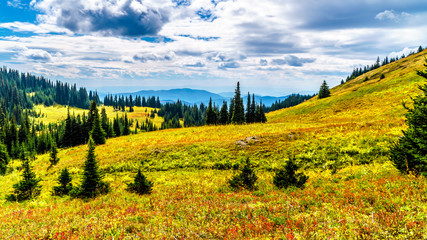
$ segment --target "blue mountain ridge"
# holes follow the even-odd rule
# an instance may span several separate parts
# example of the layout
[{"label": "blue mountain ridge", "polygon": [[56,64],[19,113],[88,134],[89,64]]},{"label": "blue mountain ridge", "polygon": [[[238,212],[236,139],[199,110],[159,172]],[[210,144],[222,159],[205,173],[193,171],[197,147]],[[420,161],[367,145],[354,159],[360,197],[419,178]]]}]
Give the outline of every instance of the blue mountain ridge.
[{"label": "blue mountain ridge", "polygon": [[[111,95],[116,96],[127,96],[132,95],[133,97],[137,96],[141,96],[149,97],[153,96],[158,97],[162,103],[170,102],[174,102],[178,100],[178,99],[184,103],[190,105],[203,103],[208,104],[210,99],[212,99],[213,103],[218,106],[221,106],[224,101],[230,102],[230,98],[235,94],[230,92],[216,94],[205,90],[201,90],[186,88],[179,88],[181,89],[159,90],[143,90],[135,92],[121,93],[115,93]],[[262,103],[267,106],[271,106],[275,101],[287,99],[289,95],[279,97],[269,96],[265,96],[255,95],[256,102],[259,103],[262,99]],[[108,93],[102,93],[98,93],[102,101],[107,94]],[[242,94],[243,101],[246,105],[247,94]]]}]

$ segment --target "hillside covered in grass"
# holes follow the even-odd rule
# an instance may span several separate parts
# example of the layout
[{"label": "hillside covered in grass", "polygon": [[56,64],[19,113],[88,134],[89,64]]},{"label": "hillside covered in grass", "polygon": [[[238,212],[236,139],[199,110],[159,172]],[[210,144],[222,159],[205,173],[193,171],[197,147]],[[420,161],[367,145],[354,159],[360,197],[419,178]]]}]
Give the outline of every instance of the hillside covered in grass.
[{"label": "hillside covered in grass", "polygon": [[[410,97],[419,94],[418,86],[424,84],[423,79],[416,74],[416,69],[423,69],[425,51],[381,67],[331,89],[331,97],[320,99],[314,97],[297,106],[269,113],[267,123],[255,124],[193,127],[135,134],[111,139],[96,148],[97,159],[105,176],[104,180],[111,184],[112,192],[88,201],[50,196],[62,169],[68,167],[76,185],[81,181],[82,167],[87,151],[87,146],[78,146],[59,150],[59,164],[49,168],[49,154],[39,155],[32,163],[37,176],[42,178],[42,194],[36,199],[22,203],[6,202],[4,197],[12,191],[12,185],[20,180],[20,160],[13,161],[7,175],[0,177],[0,235],[9,238],[78,238],[107,239],[134,238],[249,239],[253,238],[292,239],[338,239],[361,238],[419,239],[426,238],[427,185],[425,179],[400,175],[388,160],[389,145],[400,136],[405,128],[402,101],[410,102]],[[292,156],[309,176],[305,189],[278,190],[272,183],[273,172],[281,167]],[[250,159],[259,175],[258,190],[236,192],[228,187],[227,181],[246,159]],[[125,191],[126,184],[130,182],[139,168],[154,182],[153,193],[142,197]]]}]

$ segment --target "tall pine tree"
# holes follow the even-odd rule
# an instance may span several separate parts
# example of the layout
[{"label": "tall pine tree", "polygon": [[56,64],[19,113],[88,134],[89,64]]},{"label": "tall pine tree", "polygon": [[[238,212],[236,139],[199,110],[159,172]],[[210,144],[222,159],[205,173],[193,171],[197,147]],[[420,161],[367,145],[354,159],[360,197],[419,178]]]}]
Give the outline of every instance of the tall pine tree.
[{"label": "tall pine tree", "polygon": [[232,117],[231,122],[235,124],[241,124],[245,122],[245,116],[244,112],[243,101],[241,97],[240,88],[240,84],[241,83],[237,82],[237,86],[235,91],[234,102],[234,106],[233,113]]},{"label": "tall pine tree", "polygon": [[95,105],[95,109],[93,111],[93,119],[92,128],[90,132],[90,134],[96,145],[104,144],[106,140],[105,139],[106,134],[103,129],[101,125],[100,117],[98,111],[98,110]]},{"label": "tall pine tree", "polygon": [[220,113],[219,124],[220,124],[224,125],[228,123],[229,116],[228,115],[227,106],[227,102],[225,101],[223,101],[223,104],[221,108]]},{"label": "tall pine tree", "polygon": [[209,104],[207,109],[206,112],[206,124],[208,125],[212,125],[216,124],[216,114],[212,106],[212,99],[210,98]]}]

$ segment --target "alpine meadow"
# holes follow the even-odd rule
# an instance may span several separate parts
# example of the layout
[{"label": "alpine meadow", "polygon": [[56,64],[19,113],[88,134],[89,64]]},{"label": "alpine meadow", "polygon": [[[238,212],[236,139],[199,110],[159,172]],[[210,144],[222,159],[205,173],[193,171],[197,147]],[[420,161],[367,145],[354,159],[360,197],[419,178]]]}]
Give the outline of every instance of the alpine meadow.
[{"label": "alpine meadow", "polygon": [[[195,1],[88,0],[84,1],[10,0],[0,6],[0,85],[0,239],[415,239],[427,239],[427,49],[417,45],[424,40],[426,12],[418,6],[426,3],[411,0],[404,4],[382,1],[368,4],[350,0],[342,5],[321,0],[317,4],[291,0],[287,4],[269,0],[262,4],[256,1]],[[401,46],[406,46],[402,51],[393,52]],[[371,58],[384,52],[384,58],[377,57]]]}]

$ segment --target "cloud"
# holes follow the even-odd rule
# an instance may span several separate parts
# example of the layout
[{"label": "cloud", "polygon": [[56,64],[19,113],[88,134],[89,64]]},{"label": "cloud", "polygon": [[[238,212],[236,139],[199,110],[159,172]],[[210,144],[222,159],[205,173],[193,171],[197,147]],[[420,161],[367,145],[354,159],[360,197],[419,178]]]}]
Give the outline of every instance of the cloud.
[{"label": "cloud", "polygon": [[10,1],[7,1],[7,5],[10,7],[19,8],[21,9],[24,8],[25,4],[22,3],[21,0],[14,0]]},{"label": "cloud", "polygon": [[162,56],[156,55],[158,54],[148,53],[140,53],[133,56],[133,60],[145,63],[149,61],[168,61],[173,59],[174,58],[174,54],[173,53],[169,53]]},{"label": "cloud", "polygon": [[224,62],[226,63],[221,63],[218,65],[218,69],[224,70],[229,69],[233,69],[240,68],[240,64],[237,62]]},{"label": "cloud", "polygon": [[58,0],[42,0],[35,3],[35,8],[45,13],[39,16],[39,20],[48,23],[54,23],[75,33],[82,34],[88,34],[95,33],[107,36],[118,36],[135,37],[156,35],[169,20],[169,12],[163,8],[157,8],[146,5],[140,0],[114,0],[110,1],[104,0],[91,1],[85,0],[66,1]]},{"label": "cloud", "polygon": [[52,58],[51,54],[44,50],[38,49],[27,49],[19,53],[19,56],[21,56],[25,58],[26,59],[38,62],[49,62],[53,59]]},{"label": "cloud", "polygon": [[283,58],[277,59],[273,59],[271,62],[272,65],[287,65],[295,67],[301,67],[306,63],[311,63],[315,61],[317,59],[313,58],[300,58],[296,56],[292,55],[288,55],[290,56],[286,56]]},{"label": "cloud", "polygon": [[375,17],[375,19],[382,21],[382,20],[386,20],[399,21],[404,18],[411,16],[411,15],[405,12],[401,12],[399,15],[399,13],[395,13],[395,11],[391,10],[385,10],[385,11],[378,13]]},{"label": "cloud", "polygon": [[263,66],[267,66],[268,65],[268,61],[265,59],[260,59],[260,65]]},{"label": "cloud", "polygon": [[205,63],[204,65],[203,63],[199,61],[200,62],[197,62],[193,64],[189,64],[183,65],[187,67],[191,67],[198,68],[205,67]]}]

